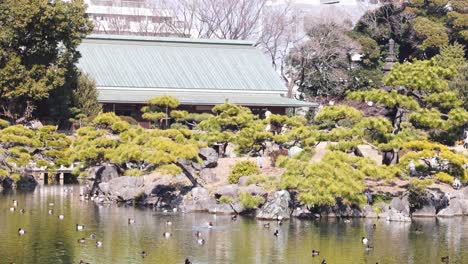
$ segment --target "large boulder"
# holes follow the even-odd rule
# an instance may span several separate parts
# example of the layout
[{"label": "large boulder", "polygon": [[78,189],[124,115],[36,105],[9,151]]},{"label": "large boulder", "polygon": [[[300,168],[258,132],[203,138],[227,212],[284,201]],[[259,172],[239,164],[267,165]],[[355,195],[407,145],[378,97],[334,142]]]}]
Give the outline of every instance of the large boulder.
[{"label": "large boulder", "polygon": [[465,205],[465,204],[462,200],[457,197],[455,197],[449,201],[449,205],[445,208],[439,211],[437,214],[438,217],[445,217],[462,216],[463,214],[463,208]]},{"label": "large boulder", "polygon": [[235,184],[230,184],[228,185],[223,185],[218,187],[215,192],[215,195],[220,197],[221,196],[237,197],[239,193],[239,186]]},{"label": "large boulder", "polygon": [[390,208],[393,209],[394,209],[398,212],[400,212],[406,215],[409,215],[410,213],[410,207],[407,194],[406,196],[400,197],[394,197],[391,202],[390,204]]},{"label": "large boulder", "polygon": [[250,184],[250,185],[244,187],[240,187],[239,190],[239,192],[244,192],[249,193],[252,195],[266,196],[268,193],[266,190],[261,187],[254,184]]},{"label": "large boulder", "polygon": [[268,198],[265,204],[259,209],[257,213],[256,218],[261,219],[276,219],[280,218],[285,219],[290,219],[291,211],[289,205],[291,201],[291,197],[288,191],[284,190],[276,192]]},{"label": "large boulder", "polygon": [[297,207],[292,213],[292,217],[295,217],[301,219],[313,219],[317,218],[307,207],[303,206],[301,207]]},{"label": "large boulder", "polygon": [[381,165],[382,163],[383,157],[379,152],[378,150],[369,145],[359,145],[356,147],[355,154],[358,156],[365,157],[370,159],[374,161],[376,164]]},{"label": "large boulder", "polygon": [[121,201],[126,201],[133,200],[138,197],[144,194],[144,181],[143,177],[122,176],[114,179],[108,182],[99,183],[99,187],[102,192],[106,194],[114,197]]},{"label": "large boulder", "polygon": [[195,187],[188,193],[183,197],[183,200],[180,206],[183,211],[188,212],[207,212],[211,208],[212,208],[216,205],[216,201],[214,198],[210,197],[209,192],[205,189],[201,187]]},{"label": "large boulder", "polygon": [[210,168],[204,168],[200,171],[199,176],[203,181],[204,183],[208,184],[218,182],[219,180],[217,177],[215,172],[214,169]]},{"label": "large boulder", "polygon": [[26,176],[21,176],[19,180],[16,183],[16,188],[19,190],[33,191],[34,190],[38,183],[35,178],[31,175],[24,175]]},{"label": "large boulder", "polygon": [[94,193],[99,191],[103,192],[99,188],[100,183],[105,183],[110,181],[120,176],[119,171],[117,167],[113,165],[105,165],[103,166],[99,166],[93,167],[88,170],[89,175],[94,179],[94,182],[91,188],[91,189],[90,193],[94,194]]},{"label": "large boulder", "polygon": [[7,176],[8,177],[0,177],[0,187],[1,187],[6,190],[12,189],[13,188],[14,180],[11,178]]},{"label": "large boulder", "polygon": [[365,205],[362,209],[362,216],[366,218],[377,218],[379,217],[377,213],[375,212],[373,207],[370,205]]},{"label": "large boulder", "polygon": [[411,222],[411,219],[409,215],[403,211],[399,211],[394,208],[391,208],[388,212],[387,221],[402,222]]},{"label": "large boulder", "polygon": [[218,154],[216,150],[212,148],[201,148],[199,152],[199,156],[202,158],[203,162],[203,167],[206,168],[213,168],[217,166],[218,158]]},{"label": "large boulder", "polygon": [[432,217],[436,216],[436,208],[433,202],[432,201],[427,203],[426,203],[420,208],[415,210],[412,214],[413,217]]}]

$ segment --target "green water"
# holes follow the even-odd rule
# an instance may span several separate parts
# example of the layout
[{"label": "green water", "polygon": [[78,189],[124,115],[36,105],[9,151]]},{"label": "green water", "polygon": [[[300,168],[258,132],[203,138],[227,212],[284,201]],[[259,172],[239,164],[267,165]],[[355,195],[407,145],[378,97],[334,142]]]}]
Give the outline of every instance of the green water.
[{"label": "green water", "polygon": [[[450,263],[468,263],[468,218],[440,219],[426,219],[408,223],[389,223],[385,221],[369,220],[354,220],[349,224],[333,221],[310,221],[292,220],[278,227],[280,233],[279,237],[274,237],[273,232],[277,227],[275,222],[271,222],[271,229],[263,228],[264,222],[242,217],[233,222],[229,216],[218,216],[207,214],[162,213],[146,209],[136,209],[131,207],[99,206],[91,202],[80,202],[78,194],[79,187],[75,185],[73,194],[64,194],[63,187],[57,186],[37,187],[34,193],[14,193],[0,195],[0,263],[77,263],[81,260],[95,264],[138,263],[183,263],[186,257],[194,263],[319,263],[324,259],[329,263],[379,263],[383,264],[398,263],[441,263],[440,257],[450,255]],[[98,240],[103,241],[103,247],[97,248],[94,240],[90,239],[84,244],[80,244],[76,241],[82,237],[88,238],[91,233],[96,234]],[[375,249],[367,252],[361,242],[362,235],[368,237]],[[25,214],[9,211],[13,199],[18,200],[18,209],[25,208]],[[201,246],[197,244],[195,234],[196,230],[200,230],[207,244]],[[85,231],[78,232],[74,229],[77,223],[86,225]],[[312,249],[320,250],[320,256],[314,258],[310,255]],[[19,236],[17,230],[21,227],[28,232],[23,236]],[[173,236],[167,240],[162,234],[168,230]],[[128,226],[127,220],[131,216],[137,223]],[[208,221],[213,222],[214,228],[210,230],[205,226]],[[148,252],[148,256],[143,259],[139,253],[144,250]],[[58,214],[64,214],[64,220],[58,220]],[[55,211],[53,215],[48,214],[49,207]],[[168,220],[173,221],[171,226],[165,225]],[[416,227],[421,227],[422,232],[415,232]],[[375,222],[377,229],[371,228]]]}]

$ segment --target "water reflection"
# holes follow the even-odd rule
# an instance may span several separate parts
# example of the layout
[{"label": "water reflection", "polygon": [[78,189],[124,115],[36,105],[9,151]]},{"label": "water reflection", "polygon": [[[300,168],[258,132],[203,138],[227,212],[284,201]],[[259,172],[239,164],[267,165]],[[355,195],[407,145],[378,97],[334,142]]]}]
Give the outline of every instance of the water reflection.
[{"label": "water reflection", "polygon": [[[79,186],[73,186],[73,194],[65,194],[63,186],[39,186],[34,193],[4,193],[0,200],[0,236],[3,240],[0,244],[1,263],[77,263],[82,260],[92,263],[183,263],[186,257],[194,263],[320,263],[324,258],[329,263],[439,263],[442,256],[450,255],[451,263],[468,263],[468,230],[468,218],[440,219],[420,219],[410,223],[392,223],[376,220],[352,220],[350,224],[334,220],[326,221],[308,221],[292,220],[278,227],[274,221],[269,229],[263,227],[264,222],[242,217],[233,222],[229,216],[204,214],[162,213],[140,208],[95,205],[91,202],[79,202]],[[9,211],[13,199],[18,200],[18,208],[25,208],[26,214]],[[361,242],[363,236],[368,237],[375,248],[367,252]],[[201,247],[198,243],[195,233],[198,229],[207,243]],[[98,240],[103,241],[103,247],[97,248],[94,241],[88,237],[92,233],[96,234]],[[77,223],[85,225],[85,231],[77,232],[74,228]],[[18,236],[17,231],[20,226],[28,232],[25,236]],[[311,257],[312,248],[320,251],[320,256]],[[162,236],[165,231],[173,233],[169,240]],[[83,236],[88,240],[83,245],[76,241]],[[134,218],[136,222],[132,226],[128,224],[127,218]],[[212,221],[215,228],[208,229],[206,223]],[[149,255],[144,258],[139,254],[144,250]],[[279,229],[279,236],[275,237],[272,232]],[[54,209],[54,215],[47,214],[50,208]],[[59,214],[66,216],[63,220],[58,219]],[[172,226],[165,225],[168,220],[172,221]]]}]

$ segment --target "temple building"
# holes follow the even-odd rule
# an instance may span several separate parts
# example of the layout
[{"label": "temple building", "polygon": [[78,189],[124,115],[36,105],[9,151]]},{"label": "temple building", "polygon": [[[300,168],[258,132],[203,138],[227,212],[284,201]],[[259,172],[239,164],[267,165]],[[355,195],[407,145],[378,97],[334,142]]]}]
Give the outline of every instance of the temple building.
[{"label": "temple building", "polygon": [[77,66],[95,80],[99,95],[98,100],[103,106],[105,111],[112,111],[119,115],[130,116],[142,122],[140,109],[151,98],[163,95],[175,96],[181,103],[180,109],[196,112],[210,111],[213,106],[227,102],[234,103],[251,108],[255,114],[267,109],[273,113],[285,113],[287,108],[316,107],[317,105],[313,103],[286,98],[287,88],[262,52],[254,47],[254,43],[248,41],[191,39],[104,35],[92,35],[84,39],[79,48],[81,57]]}]

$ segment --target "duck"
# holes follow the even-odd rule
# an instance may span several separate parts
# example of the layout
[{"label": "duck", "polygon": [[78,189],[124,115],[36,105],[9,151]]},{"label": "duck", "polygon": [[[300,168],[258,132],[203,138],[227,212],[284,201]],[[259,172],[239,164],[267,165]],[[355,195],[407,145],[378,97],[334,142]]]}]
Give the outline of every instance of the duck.
[{"label": "duck", "polygon": [[87,241],[86,240],[84,237],[77,240],[77,242],[81,244],[83,244]]},{"label": "duck", "polygon": [[270,223],[267,223],[262,226],[265,228],[270,228]]},{"label": "duck", "polygon": [[17,209],[15,207],[11,207],[10,210],[12,212],[13,212]]},{"label": "duck", "polygon": [[76,224],[76,231],[80,231],[84,230],[85,226],[84,225]]},{"label": "duck", "polygon": [[213,227],[213,223],[212,222],[208,222],[208,228],[212,229],[211,228]]},{"label": "duck", "polygon": [[18,211],[22,214],[26,213],[25,212],[25,209],[21,209]]},{"label": "duck", "polygon": [[96,247],[102,247],[103,244],[102,241],[96,241]]},{"label": "duck", "polygon": [[314,249],[312,251],[312,257],[319,256],[320,252]]},{"label": "duck", "polygon": [[374,230],[377,228],[376,224],[373,224],[372,227]]},{"label": "duck", "polygon": [[166,210],[165,208],[163,211],[164,214],[167,214],[168,212],[167,208]]},{"label": "duck", "polygon": [[48,212],[49,215],[53,215],[54,214],[54,210],[53,209],[49,209]]},{"label": "duck", "polygon": [[171,233],[169,232],[164,232],[163,235],[165,238],[170,238],[171,237]]},{"label": "duck", "polygon": [[186,257],[184,264],[192,264],[192,262],[187,258]]},{"label": "duck", "polygon": [[79,264],[91,264],[89,262],[85,262],[82,260],[80,260]]},{"label": "duck", "polygon": [[166,221],[166,225],[169,226],[173,225],[172,224],[172,222],[170,221]]},{"label": "duck", "polygon": [[443,256],[445,257],[441,257],[441,262],[445,263],[449,263],[450,260],[449,256]]},{"label": "duck", "polygon": [[283,220],[279,220],[278,219],[277,224],[281,226],[283,224]]},{"label": "duck", "polygon": [[148,254],[146,251],[142,251],[140,254],[142,257],[143,258],[149,255]]},{"label": "duck", "polygon": [[26,231],[24,229],[20,228],[18,229],[18,233],[20,236],[25,235]]},{"label": "duck", "polygon": [[375,248],[371,245],[367,244],[365,249],[367,250],[365,251],[369,251],[374,249]]},{"label": "duck", "polygon": [[344,219],[344,221],[343,222],[347,224],[352,222],[351,221],[350,219]]},{"label": "duck", "polygon": [[136,221],[132,218],[128,218],[128,224],[134,224],[135,222]]},{"label": "duck", "polygon": [[64,219],[64,215],[60,214],[58,217],[59,220],[63,220]]},{"label": "duck", "polygon": [[273,235],[277,237],[278,237],[279,233],[279,231],[280,230],[276,229]]},{"label": "duck", "polygon": [[233,215],[231,218],[232,221],[236,221],[237,219],[237,215]]},{"label": "duck", "polygon": [[17,200],[13,200],[13,206],[16,207],[18,206],[18,204]]},{"label": "duck", "polygon": [[198,231],[194,234],[198,237],[201,237],[202,235],[200,231]]},{"label": "duck", "polygon": [[95,238],[96,240],[96,235],[93,233],[91,233],[89,237],[89,238],[94,240]]},{"label": "duck", "polygon": [[201,238],[200,237],[197,241],[198,244],[200,245],[204,245],[205,243],[205,239]]},{"label": "duck", "polygon": [[365,245],[367,245],[369,241],[366,237],[362,237],[362,243]]},{"label": "duck", "polygon": [[327,264],[326,260],[324,258],[321,263],[322,264]]},{"label": "duck", "polygon": [[175,213],[179,210],[177,208],[173,208],[173,212]]}]

